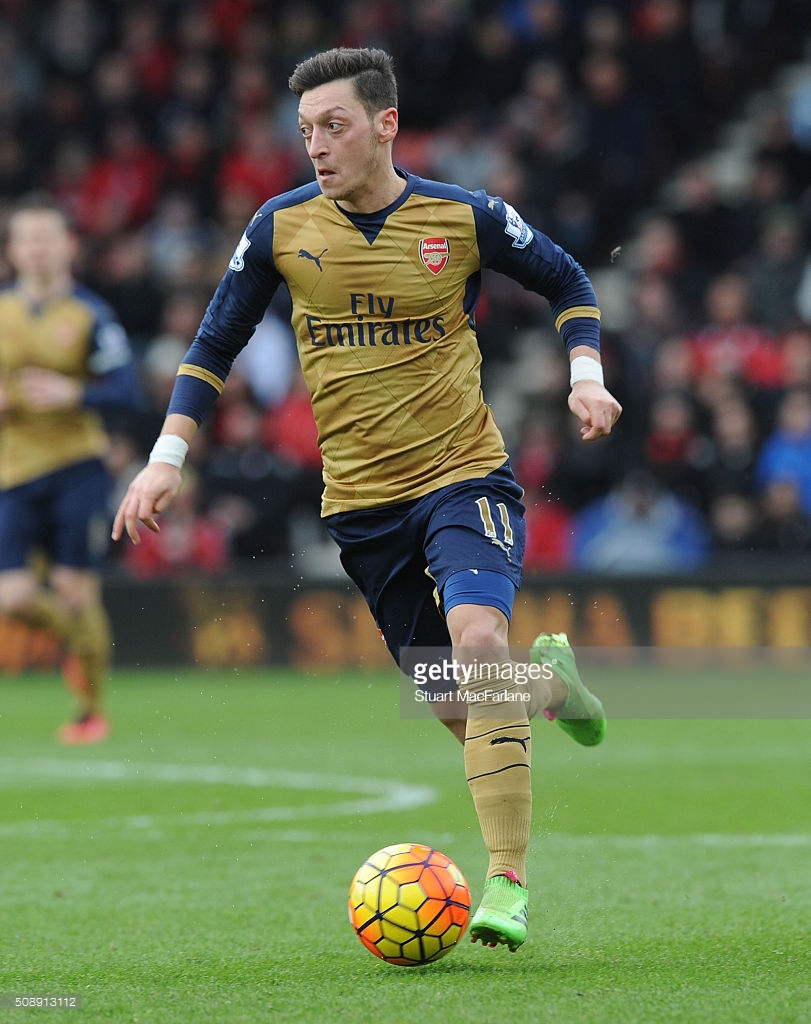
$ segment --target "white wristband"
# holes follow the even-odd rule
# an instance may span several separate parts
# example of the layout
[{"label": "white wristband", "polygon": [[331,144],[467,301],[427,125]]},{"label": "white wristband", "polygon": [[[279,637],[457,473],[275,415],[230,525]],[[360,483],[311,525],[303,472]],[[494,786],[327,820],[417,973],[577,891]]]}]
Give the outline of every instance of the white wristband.
[{"label": "white wristband", "polygon": [[189,446],[187,442],[178,435],[168,434],[159,436],[150,454],[148,463],[159,462],[167,463],[182,469]]},{"label": "white wristband", "polygon": [[594,381],[602,385],[604,384],[604,375],[602,366],[597,360],[587,356],[577,356],[571,361],[570,368],[570,387],[580,381],[587,380]]}]

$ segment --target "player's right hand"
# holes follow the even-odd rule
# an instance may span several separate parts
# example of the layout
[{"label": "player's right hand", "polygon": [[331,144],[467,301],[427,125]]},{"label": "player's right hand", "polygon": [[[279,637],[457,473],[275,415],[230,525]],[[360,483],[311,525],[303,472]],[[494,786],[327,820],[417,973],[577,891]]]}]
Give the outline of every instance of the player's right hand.
[{"label": "player's right hand", "polygon": [[134,545],[140,544],[139,522],[155,533],[161,531],[155,517],[167,509],[181,488],[182,476],[180,469],[168,463],[152,461],[132,481],[117,511],[112,528],[112,539],[118,541],[126,533]]}]

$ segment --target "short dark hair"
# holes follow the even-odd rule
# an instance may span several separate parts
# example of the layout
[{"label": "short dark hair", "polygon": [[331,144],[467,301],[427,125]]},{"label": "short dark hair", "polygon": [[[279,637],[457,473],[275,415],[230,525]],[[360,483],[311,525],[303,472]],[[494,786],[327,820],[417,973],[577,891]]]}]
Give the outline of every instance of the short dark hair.
[{"label": "short dark hair", "polygon": [[72,233],[76,233],[76,225],[72,217],[53,195],[46,191],[31,191],[16,198],[11,207],[8,218],[9,224],[13,217],[19,214],[32,212],[37,213],[43,212],[55,214],[62,220],[67,230]]},{"label": "short dark hair", "polygon": [[300,99],[304,92],[334,81],[344,79],[352,80],[358,98],[370,117],[381,110],[397,106],[398,97],[392,57],[385,50],[374,48],[335,48],[316,54],[299,63],[288,80],[289,89]]}]

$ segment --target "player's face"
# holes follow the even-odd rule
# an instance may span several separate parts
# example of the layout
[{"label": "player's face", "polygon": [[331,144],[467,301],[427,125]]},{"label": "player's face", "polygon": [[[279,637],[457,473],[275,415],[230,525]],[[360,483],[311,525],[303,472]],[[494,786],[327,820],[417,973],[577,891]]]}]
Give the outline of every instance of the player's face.
[{"label": "player's face", "polygon": [[370,212],[369,199],[373,199],[376,189],[391,169],[390,151],[387,144],[396,132],[396,110],[381,111],[371,120],[358,98],[351,80],[338,80],[307,91],[300,98],[299,117],[300,128],[322,192],[329,198],[341,202],[350,212],[361,211]]},{"label": "player's face", "polygon": [[75,242],[59,212],[48,210],[24,210],[12,216],[9,224],[8,259],[20,278],[50,279],[69,273],[75,250]]}]

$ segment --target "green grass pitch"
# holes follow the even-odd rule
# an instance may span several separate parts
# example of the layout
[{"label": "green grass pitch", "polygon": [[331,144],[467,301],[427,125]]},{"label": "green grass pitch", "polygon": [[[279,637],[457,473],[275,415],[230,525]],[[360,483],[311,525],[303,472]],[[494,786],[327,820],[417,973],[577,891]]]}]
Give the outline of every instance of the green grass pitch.
[{"label": "green grass pitch", "polygon": [[0,1022],[81,1020],[87,1024],[262,1024],[545,1022],[562,1024],[805,1024],[811,1021],[811,720],[612,720],[604,746],[584,751],[544,720],[534,724],[535,815],[530,860],[530,937],[518,954],[480,948],[467,940],[437,964],[415,969],[393,968],[370,955],[351,932],[345,907],[349,882],[362,859],[381,846],[404,841],[429,842],[457,860],[478,900],[486,861],[455,742],[436,722],[401,718],[394,674],[313,676],[278,670],[229,672],[119,670],[109,693],[114,735],[100,747],[63,749],[51,737],[71,705],[55,676],[0,678],[0,997],[45,993],[81,995],[81,1010],[24,1010],[0,1005]]}]

